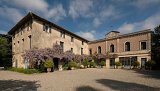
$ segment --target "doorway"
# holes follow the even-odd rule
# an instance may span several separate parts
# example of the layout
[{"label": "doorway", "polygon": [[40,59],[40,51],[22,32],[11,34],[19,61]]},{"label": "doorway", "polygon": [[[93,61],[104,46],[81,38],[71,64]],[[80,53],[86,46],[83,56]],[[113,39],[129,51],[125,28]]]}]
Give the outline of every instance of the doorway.
[{"label": "doorway", "polygon": [[145,68],[145,64],[147,60],[147,58],[141,58],[141,68]]},{"label": "doorway", "polygon": [[113,69],[114,69],[115,65],[115,58],[110,58],[110,68]]},{"label": "doorway", "polygon": [[58,69],[59,62],[59,58],[55,58],[53,59],[54,65],[54,70],[58,70],[59,68]]}]

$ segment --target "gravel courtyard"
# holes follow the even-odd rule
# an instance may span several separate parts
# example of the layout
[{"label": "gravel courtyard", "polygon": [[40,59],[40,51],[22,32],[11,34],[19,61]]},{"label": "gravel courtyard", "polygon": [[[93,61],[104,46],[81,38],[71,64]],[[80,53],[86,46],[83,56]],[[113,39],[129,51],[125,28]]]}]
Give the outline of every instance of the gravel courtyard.
[{"label": "gravel courtyard", "polygon": [[38,74],[26,75],[21,73],[6,71],[0,71],[0,91],[160,91],[160,71],[135,71],[131,70],[111,69],[95,69],[90,68],[88,69],[82,69],[67,71],[58,71],[51,73],[44,73]]}]

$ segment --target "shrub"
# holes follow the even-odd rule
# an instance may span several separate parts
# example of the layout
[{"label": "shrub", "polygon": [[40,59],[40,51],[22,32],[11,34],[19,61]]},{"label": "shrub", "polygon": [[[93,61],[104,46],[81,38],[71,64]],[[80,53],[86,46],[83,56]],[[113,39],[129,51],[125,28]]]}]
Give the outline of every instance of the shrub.
[{"label": "shrub", "polygon": [[77,67],[77,63],[73,61],[70,61],[68,64],[69,69],[70,68],[75,67]]},{"label": "shrub", "polygon": [[39,71],[35,69],[30,69],[18,68],[12,67],[14,68],[11,68],[8,70],[17,72],[27,74],[39,73]]},{"label": "shrub", "polygon": [[90,66],[92,67],[96,67],[96,66],[95,62],[90,62]]},{"label": "shrub", "polygon": [[85,66],[88,66],[89,64],[88,60],[86,59],[85,59],[82,64]]},{"label": "shrub", "polygon": [[149,67],[150,71],[152,67],[156,64],[155,61],[151,60],[150,60],[148,61],[147,61],[145,65],[148,67]]},{"label": "shrub", "polygon": [[45,72],[44,62],[43,61],[40,65],[39,69],[37,69],[41,72]]},{"label": "shrub", "polygon": [[115,62],[116,67],[117,66],[121,66],[122,64],[119,62]]},{"label": "shrub", "polygon": [[138,61],[134,61],[132,65],[135,67],[141,66],[140,65],[140,63]]},{"label": "shrub", "polygon": [[63,70],[67,70],[68,68],[68,63],[66,63],[61,66],[63,66]]},{"label": "shrub", "polygon": [[54,64],[52,60],[48,59],[44,62],[44,67],[47,68],[52,68]]},{"label": "shrub", "polygon": [[100,64],[101,66],[105,66],[106,64],[106,62],[105,61],[101,61]]}]

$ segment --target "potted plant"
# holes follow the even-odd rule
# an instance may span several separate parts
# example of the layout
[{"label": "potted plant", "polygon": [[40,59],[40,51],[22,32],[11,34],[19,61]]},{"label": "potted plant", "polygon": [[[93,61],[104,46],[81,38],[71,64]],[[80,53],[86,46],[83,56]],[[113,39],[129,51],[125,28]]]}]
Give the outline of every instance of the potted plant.
[{"label": "potted plant", "polygon": [[136,68],[140,66],[140,63],[138,61],[134,61],[132,65],[133,65],[133,68]]},{"label": "potted plant", "polygon": [[105,61],[101,61],[100,63],[101,67],[105,68],[106,64],[106,62]]},{"label": "potted plant", "polygon": [[89,63],[87,59],[85,59],[82,64],[83,64],[85,69],[86,68],[89,66]]},{"label": "potted plant", "polygon": [[95,68],[96,66],[95,62],[90,62],[90,66],[91,68]]},{"label": "potted plant", "polygon": [[119,66],[123,65],[119,62],[115,62],[116,69],[120,68],[119,67]]},{"label": "potted plant", "polygon": [[47,68],[47,72],[51,72],[51,68],[52,68],[54,64],[52,60],[48,59],[44,62],[44,67]]},{"label": "potted plant", "polygon": [[73,61],[71,61],[68,63],[68,67],[72,70],[76,68],[77,67],[77,63]]},{"label": "potted plant", "polygon": [[148,69],[149,68],[150,71],[155,64],[155,61],[151,60],[150,60],[146,62],[145,65]]}]

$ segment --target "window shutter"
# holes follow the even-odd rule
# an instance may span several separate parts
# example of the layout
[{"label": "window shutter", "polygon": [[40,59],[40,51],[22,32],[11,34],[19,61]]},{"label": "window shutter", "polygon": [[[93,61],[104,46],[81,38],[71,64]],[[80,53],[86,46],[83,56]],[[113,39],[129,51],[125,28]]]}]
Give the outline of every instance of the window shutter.
[{"label": "window shutter", "polygon": [[43,22],[43,31],[45,31],[45,24]]},{"label": "window shutter", "polygon": [[51,25],[49,28],[49,33],[51,33]]}]

